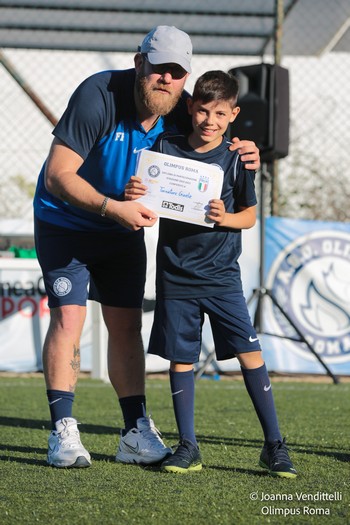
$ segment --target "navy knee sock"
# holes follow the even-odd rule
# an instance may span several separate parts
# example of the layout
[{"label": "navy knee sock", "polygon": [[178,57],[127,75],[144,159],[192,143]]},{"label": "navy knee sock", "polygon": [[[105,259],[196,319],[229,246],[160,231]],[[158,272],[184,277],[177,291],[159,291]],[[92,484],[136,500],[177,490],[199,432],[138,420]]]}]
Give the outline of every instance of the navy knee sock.
[{"label": "navy knee sock", "polygon": [[170,370],[169,372],[170,378],[170,383],[175,417],[179,433],[180,439],[186,439],[197,445],[194,428],[194,369],[186,372],[174,372]]},{"label": "navy knee sock", "polygon": [[50,411],[52,424],[52,428],[56,431],[55,422],[63,418],[72,417],[72,407],[75,395],[71,392],[49,389],[47,391],[47,396],[49,404]]},{"label": "navy knee sock", "polygon": [[130,429],[137,428],[137,419],[141,418],[146,416],[146,399],[144,395],[139,395],[135,396],[130,396],[119,399],[120,406],[122,411],[124,422],[124,429],[123,434],[127,433]]},{"label": "navy knee sock", "polygon": [[271,385],[268,373],[265,364],[257,369],[247,369],[241,368],[246,387],[252,401],[263,430],[265,442],[272,442],[276,440],[283,440],[280,433]]}]

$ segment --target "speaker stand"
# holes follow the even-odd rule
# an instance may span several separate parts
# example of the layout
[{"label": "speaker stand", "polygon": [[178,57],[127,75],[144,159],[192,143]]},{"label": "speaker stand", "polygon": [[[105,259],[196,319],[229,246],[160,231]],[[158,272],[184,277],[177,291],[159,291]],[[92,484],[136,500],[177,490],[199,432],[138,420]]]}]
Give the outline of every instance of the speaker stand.
[{"label": "speaker stand", "polygon": [[[339,384],[339,379],[335,376],[295,324],[291,318],[283,309],[271,291],[264,286],[265,271],[264,264],[265,242],[265,190],[265,182],[270,179],[270,174],[267,168],[267,164],[263,162],[260,177],[260,257],[259,280],[259,287],[253,291],[252,295],[247,302],[248,307],[255,298],[257,303],[254,319],[254,327],[257,333],[280,338],[292,340],[297,342],[304,343],[308,349],[320,363],[327,373],[332,379],[335,384]],[[271,333],[264,331],[263,324],[263,300],[268,296],[273,304],[285,318],[298,336],[298,338],[294,338]],[[204,363],[196,373],[196,380],[202,376],[206,369],[215,359],[215,351],[212,351],[207,357]]]},{"label": "speaker stand", "polygon": [[[288,339],[294,341],[305,344],[309,350],[321,364],[327,373],[332,379],[335,384],[339,384],[339,379],[335,376],[326,364],[306,339],[302,333],[287,313],[283,309],[270,290],[263,287],[254,290],[252,295],[247,302],[247,306],[257,297],[257,306],[254,321],[254,326],[258,334],[263,334],[284,339]],[[262,308],[263,300],[266,296],[269,297],[272,302],[275,306],[285,318],[299,337],[291,337],[283,335],[284,336],[264,331],[261,323],[262,321]]]}]

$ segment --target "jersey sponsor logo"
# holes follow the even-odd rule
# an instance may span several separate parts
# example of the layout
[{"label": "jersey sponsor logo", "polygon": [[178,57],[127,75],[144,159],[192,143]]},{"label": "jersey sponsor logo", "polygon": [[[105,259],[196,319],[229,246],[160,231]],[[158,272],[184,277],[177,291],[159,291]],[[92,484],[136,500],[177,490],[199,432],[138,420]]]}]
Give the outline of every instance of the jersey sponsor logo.
[{"label": "jersey sponsor logo", "polygon": [[[321,230],[297,238],[280,252],[270,269],[266,285],[271,291],[284,312],[288,315],[312,347],[326,363],[342,363],[350,360],[350,234],[345,232]],[[289,341],[287,337],[299,339],[293,328],[285,317],[281,314],[276,306],[269,302],[266,312],[268,323],[280,334],[286,337],[286,344],[296,353],[307,359],[314,360],[314,357],[304,344]]]},{"label": "jersey sponsor logo", "polygon": [[56,296],[57,296],[61,297],[69,294],[72,289],[72,284],[70,280],[68,278],[64,277],[60,277],[54,282],[53,286],[53,290]]},{"label": "jersey sponsor logo", "polygon": [[124,132],[116,132],[115,135],[115,141],[123,142],[124,140]]},{"label": "jersey sponsor logo", "polygon": [[168,209],[173,211],[177,211],[181,213],[184,211],[184,205],[179,204],[168,201],[162,201],[161,207],[165,209]]},{"label": "jersey sponsor logo", "polygon": [[148,169],[148,173],[150,177],[155,178],[159,176],[160,172],[160,168],[156,165],[150,165]]}]

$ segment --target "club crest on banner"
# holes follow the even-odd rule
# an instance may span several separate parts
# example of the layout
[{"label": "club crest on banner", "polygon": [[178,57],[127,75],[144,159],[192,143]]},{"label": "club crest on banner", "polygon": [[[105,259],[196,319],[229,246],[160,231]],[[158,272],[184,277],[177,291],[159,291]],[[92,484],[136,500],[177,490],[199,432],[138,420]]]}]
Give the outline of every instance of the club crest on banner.
[{"label": "club crest on banner", "polygon": [[[345,232],[321,230],[298,237],[284,247],[272,264],[267,277],[266,284],[282,309],[291,319],[317,353],[326,363],[338,363],[350,361],[350,234]],[[266,313],[267,321],[277,333],[285,336],[291,349],[309,359],[314,359],[305,345],[287,339],[298,338],[293,328],[275,305],[266,303]]]}]

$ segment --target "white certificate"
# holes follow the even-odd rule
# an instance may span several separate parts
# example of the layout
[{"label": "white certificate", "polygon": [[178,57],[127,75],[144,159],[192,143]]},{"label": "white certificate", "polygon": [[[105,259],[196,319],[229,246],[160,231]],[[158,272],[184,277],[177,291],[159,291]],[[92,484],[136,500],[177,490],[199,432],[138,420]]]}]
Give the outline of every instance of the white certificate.
[{"label": "white certificate", "polygon": [[206,213],[208,209],[208,204],[211,199],[220,199],[222,188],[224,172],[219,166],[193,160],[168,155],[147,150],[143,150],[140,154],[136,174],[148,188],[147,194],[138,199],[144,205],[162,217],[209,227],[213,227],[215,223],[206,218]]}]

